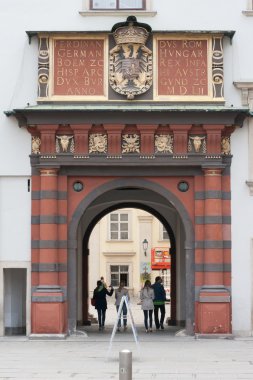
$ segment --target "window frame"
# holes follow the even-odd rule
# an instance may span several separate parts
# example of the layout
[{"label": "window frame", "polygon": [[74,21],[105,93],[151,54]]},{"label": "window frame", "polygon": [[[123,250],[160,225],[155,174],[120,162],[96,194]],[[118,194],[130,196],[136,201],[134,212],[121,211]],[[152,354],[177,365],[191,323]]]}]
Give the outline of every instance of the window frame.
[{"label": "window frame", "polygon": [[[116,289],[119,285],[121,280],[120,277],[120,273],[125,273],[127,274],[127,282],[128,282],[125,286],[126,288],[130,288],[131,278],[130,273],[131,267],[130,269],[131,265],[130,263],[120,263],[116,262],[118,263],[110,263],[108,264],[109,268],[108,269],[109,273],[109,277],[111,282],[110,284],[114,286]],[[117,273],[118,275],[118,284],[116,285],[112,283],[112,273],[114,274]],[[117,272],[112,272],[111,268],[113,266],[117,266],[119,267],[119,271]],[[120,267],[127,267],[128,269],[128,271],[126,272],[122,271],[122,272],[120,271]]]},{"label": "window frame", "polygon": [[[170,238],[168,233],[166,229],[162,223],[160,223],[160,227],[159,229],[160,231],[159,236],[160,234],[160,239],[158,240],[163,241],[169,241],[170,243]],[[168,236],[168,238],[164,238],[164,232],[166,232]]]},{"label": "window frame", "polygon": [[[117,210],[108,214],[108,241],[113,242],[119,242],[121,241],[126,242],[131,240],[131,212],[129,211],[121,211]],[[125,239],[120,237],[120,232],[126,232],[124,231],[120,231],[120,228],[117,229],[118,237],[117,239],[111,237],[111,232],[116,232],[111,230],[111,223],[112,223],[115,221],[111,221],[111,215],[113,214],[117,214],[119,217],[117,223],[119,228],[121,222],[122,223],[127,223],[127,229],[128,237]],[[120,221],[120,215],[124,215],[125,213],[128,217],[128,220],[126,221]]]},{"label": "window frame", "polygon": [[90,11],[126,11],[130,10],[141,11],[146,11],[147,9],[147,7],[146,0],[141,0],[142,2],[142,8],[123,8],[119,6],[120,0],[115,0],[116,2],[116,7],[114,8],[94,8],[93,4],[95,0],[89,0],[89,7]]}]

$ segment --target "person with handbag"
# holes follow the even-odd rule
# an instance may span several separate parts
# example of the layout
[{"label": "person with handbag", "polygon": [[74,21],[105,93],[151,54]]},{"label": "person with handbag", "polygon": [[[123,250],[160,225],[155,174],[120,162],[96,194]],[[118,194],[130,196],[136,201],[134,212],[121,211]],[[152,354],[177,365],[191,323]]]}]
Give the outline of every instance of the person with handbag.
[{"label": "person with handbag", "polygon": [[114,291],[113,287],[111,285],[107,290],[100,279],[97,282],[97,287],[94,289],[93,294],[93,299],[95,302],[95,308],[97,311],[99,325],[99,329],[100,331],[104,329],[106,315],[107,303],[106,296],[112,296],[112,295]]}]

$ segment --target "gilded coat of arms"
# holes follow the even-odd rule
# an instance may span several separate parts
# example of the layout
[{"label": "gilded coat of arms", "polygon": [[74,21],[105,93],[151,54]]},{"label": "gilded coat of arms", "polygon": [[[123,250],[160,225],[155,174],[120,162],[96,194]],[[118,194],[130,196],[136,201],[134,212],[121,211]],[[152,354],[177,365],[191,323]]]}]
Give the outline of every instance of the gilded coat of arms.
[{"label": "gilded coat of arms", "polygon": [[[116,46],[110,50],[110,61],[109,82],[112,89],[119,94],[126,95],[129,100],[134,99],[135,96],[145,93],[152,86],[152,52],[145,44],[149,36],[148,25],[144,24],[139,24],[134,16],[130,16],[124,26],[120,26],[115,30],[113,34],[116,44]],[[147,28],[143,27],[142,25],[147,26]]]}]

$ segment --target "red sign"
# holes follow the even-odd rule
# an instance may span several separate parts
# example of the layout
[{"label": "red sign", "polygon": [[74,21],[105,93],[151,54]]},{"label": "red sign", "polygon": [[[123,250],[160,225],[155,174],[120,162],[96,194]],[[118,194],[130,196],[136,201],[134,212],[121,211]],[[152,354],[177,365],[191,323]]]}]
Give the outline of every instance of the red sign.
[{"label": "red sign", "polygon": [[151,269],[170,269],[171,265],[171,257],[169,251],[169,249],[156,247],[151,249]]},{"label": "red sign", "polygon": [[54,86],[53,95],[70,96],[104,96],[104,39],[54,39]]},{"label": "red sign", "polygon": [[158,96],[208,96],[208,63],[207,59],[208,55],[207,51],[208,41],[205,39],[189,40],[191,39],[182,40],[167,39],[165,40],[158,40]]}]

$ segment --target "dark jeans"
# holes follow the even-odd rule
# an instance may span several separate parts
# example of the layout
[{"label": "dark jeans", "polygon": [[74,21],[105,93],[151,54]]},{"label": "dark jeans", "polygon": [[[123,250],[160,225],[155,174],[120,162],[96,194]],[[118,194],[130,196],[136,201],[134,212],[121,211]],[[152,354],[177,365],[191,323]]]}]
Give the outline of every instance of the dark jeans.
[{"label": "dark jeans", "polygon": [[101,308],[97,309],[97,311],[98,317],[99,327],[103,327],[105,322],[106,313],[106,309],[102,309]]},{"label": "dark jeans", "polygon": [[[163,326],[165,315],[165,306],[164,304],[162,305],[154,305],[154,316],[156,328],[160,328],[160,326]],[[159,312],[159,309],[160,309],[161,316],[160,314],[160,321],[158,316]]]},{"label": "dark jeans", "polygon": [[[147,331],[150,326],[151,329],[152,327],[152,320],[153,310],[143,310],[144,314],[144,324]],[[149,320],[149,327],[148,325],[148,318]]]},{"label": "dark jeans", "polygon": [[[122,306],[121,314],[118,321],[118,327],[121,327],[121,323],[122,313],[123,311],[123,325],[126,326],[127,326],[127,308],[125,303],[123,303],[123,308]],[[119,305],[116,305],[117,313],[119,309]]]}]

